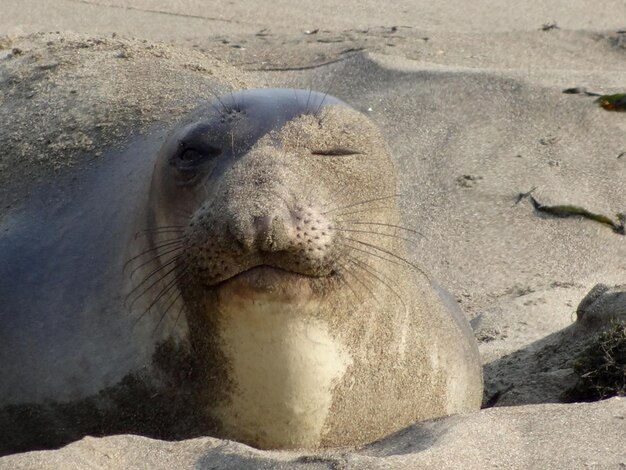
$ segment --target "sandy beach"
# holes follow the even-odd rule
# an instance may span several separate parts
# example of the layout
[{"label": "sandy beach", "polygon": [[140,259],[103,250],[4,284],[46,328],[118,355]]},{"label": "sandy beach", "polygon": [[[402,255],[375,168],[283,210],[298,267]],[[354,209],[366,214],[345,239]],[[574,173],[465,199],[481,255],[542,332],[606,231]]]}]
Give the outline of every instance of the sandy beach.
[{"label": "sandy beach", "polygon": [[[618,1],[497,2],[488,0],[473,3],[406,1],[383,7],[377,2],[314,2],[298,5],[282,0],[268,4],[256,1],[229,2],[121,0],[56,2],[0,0],[0,61],[16,51],[36,51],[45,62],[45,43],[77,32],[81,38],[105,38],[102,55],[122,46],[115,41],[140,40],[127,47],[140,52],[142,39],[161,45],[173,73],[191,63],[205,71],[185,69],[185,98],[207,95],[205,83],[194,88],[194,72],[207,78],[214,63],[227,63],[234,89],[248,86],[310,88],[335,95],[366,115],[381,128],[391,148],[398,175],[403,223],[420,232],[410,255],[412,260],[455,297],[476,332],[484,368],[486,410],[415,425],[363,449],[343,449],[314,452],[262,452],[237,443],[208,438],[172,443],[135,436],[87,437],[60,450],[25,453],[0,458],[0,468],[501,468],[623,468],[626,464],[626,398],[589,403],[562,404],[562,392],[574,383],[573,359],[611,319],[625,320],[626,310],[624,297],[583,311],[598,316],[600,327],[576,323],[578,305],[598,282],[607,285],[611,294],[622,292],[626,267],[626,237],[612,226],[582,217],[556,217],[533,206],[529,194],[546,207],[571,206],[602,215],[619,225],[617,214],[626,212],[626,113],[606,111],[596,101],[597,96],[626,92],[626,2]],[[17,174],[0,155],[0,203],[17,207],[35,183],[13,183]],[[178,89],[151,83],[150,93],[162,93],[159,104],[142,115],[165,122]],[[25,163],[30,182],[52,172],[52,166]],[[15,69],[0,76],[0,107],[14,102],[5,80]],[[6,109],[3,117],[12,133],[22,130]],[[136,51],[127,60],[145,65],[150,61]],[[563,93],[577,86],[596,94]],[[59,32],[49,36],[26,36],[37,32]],[[141,106],[150,97],[136,96]]]}]

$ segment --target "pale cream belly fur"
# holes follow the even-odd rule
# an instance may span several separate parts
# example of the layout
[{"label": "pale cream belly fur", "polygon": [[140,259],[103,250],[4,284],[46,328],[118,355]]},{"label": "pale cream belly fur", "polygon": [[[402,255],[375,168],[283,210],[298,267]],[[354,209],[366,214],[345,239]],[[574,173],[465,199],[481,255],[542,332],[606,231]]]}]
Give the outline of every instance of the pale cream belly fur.
[{"label": "pale cream belly fur", "polygon": [[226,433],[246,438],[263,447],[281,446],[312,447],[319,446],[333,399],[333,388],[341,379],[352,360],[343,344],[331,335],[327,323],[315,318],[320,302],[308,301],[299,304],[243,299],[229,302],[229,309],[221,312],[220,337],[229,366],[233,392],[227,404],[219,408],[217,412]]}]

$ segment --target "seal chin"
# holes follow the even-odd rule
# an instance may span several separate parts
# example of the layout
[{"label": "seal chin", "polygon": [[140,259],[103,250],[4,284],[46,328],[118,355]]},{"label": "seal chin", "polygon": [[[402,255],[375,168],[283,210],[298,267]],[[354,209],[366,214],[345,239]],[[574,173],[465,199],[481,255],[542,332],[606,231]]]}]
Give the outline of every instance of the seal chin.
[{"label": "seal chin", "polygon": [[286,301],[307,298],[313,294],[312,284],[325,277],[316,277],[265,265],[259,265],[239,273],[219,283],[214,287],[223,295],[227,295],[243,299],[261,299]]}]

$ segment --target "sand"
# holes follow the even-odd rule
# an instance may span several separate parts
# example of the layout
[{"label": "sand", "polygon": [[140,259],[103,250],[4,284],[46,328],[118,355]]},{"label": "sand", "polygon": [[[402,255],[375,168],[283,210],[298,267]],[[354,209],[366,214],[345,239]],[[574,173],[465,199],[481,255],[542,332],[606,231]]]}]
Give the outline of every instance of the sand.
[{"label": "sand", "polygon": [[527,198],[516,197],[529,191],[544,204],[573,204],[612,217],[626,209],[626,113],[607,113],[589,96],[562,93],[564,89],[579,86],[600,93],[626,92],[626,22],[624,2],[496,2],[483,0],[459,7],[458,2],[402,2],[381,9],[378,2],[320,2],[297,6],[292,2],[238,2],[210,5],[197,1],[63,1],[57,2],[0,0],[0,35],[7,35],[6,54],[20,41],[16,36],[41,31],[72,30],[114,41],[125,35],[169,44],[160,47],[195,55],[197,61],[224,60],[245,72],[248,83],[318,89],[332,93],[369,115],[384,130],[396,158],[405,222],[422,233],[412,256],[429,275],[451,291],[475,326],[485,370],[486,396],[497,408],[415,426],[387,440],[358,451],[343,450],[318,454],[268,453],[209,438],[175,444],[131,436],[88,438],[60,450],[0,458],[0,468],[193,468],[490,468],[623,468],[626,464],[626,406],[623,398],[591,404],[556,405],[564,388],[573,382],[573,357],[597,330],[575,325],[577,305],[596,283],[623,284],[626,267],[626,238],[604,225],[579,218],[555,218],[535,211]]}]

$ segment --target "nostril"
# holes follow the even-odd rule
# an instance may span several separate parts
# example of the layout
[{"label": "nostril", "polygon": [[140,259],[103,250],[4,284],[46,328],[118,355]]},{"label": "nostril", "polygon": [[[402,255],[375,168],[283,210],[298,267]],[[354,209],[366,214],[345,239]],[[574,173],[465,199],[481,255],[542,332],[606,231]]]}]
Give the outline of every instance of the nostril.
[{"label": "nostril", "polygon": [[271,234],[273,222],[273,217],[270,215],[264,215],[266,216],[255,217],[253,223],[254,227],[257,237],[264,238]]},{"label": "nostril", "polygon": [[250,251],[254,245],[255,238],[256,238],[255,234],[256,230],[251,224],[231,223],[228,229],[232,238],[240,250],[246,252]]},{"label": "nostril", "polygon": [[240,249],[246,252],[257,250],[269,252],[274,251],[279,251],[282,244],[284,225],[279,216],[273,214],[258,216],[245,220],[239,219],[229,227],[229,230]]},{"label": "nostril", "polygon": [[281,214],[274,213],[257,217],[254,218],[253,223],[257,248],[261,251],[268,252],[277,252],[286,249],[290,242],[288,223]]},{"label": "nostril", "polygon": [[234,239],[237,246],[240,250],[245,251],[248,249],[248,245],[245,240],[238,237],[235,237]]},{"label": "nostril", "polygon": [[253,223],[257,245],[258,249],[265,252],[269,252],[276,251],[276,242],[275,238],[276,222],[275,217],[270,215],[264,215],[266,216],[255,217]]}]

